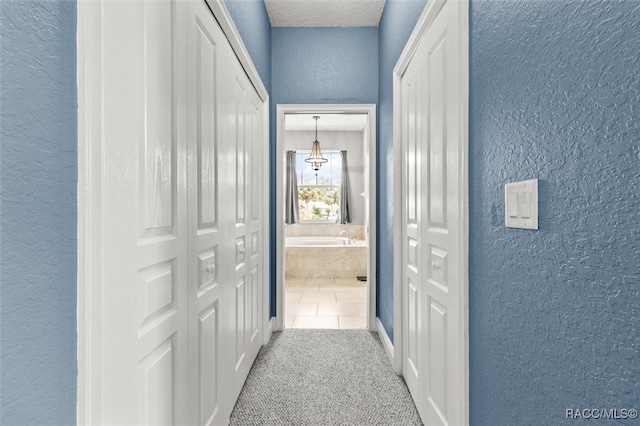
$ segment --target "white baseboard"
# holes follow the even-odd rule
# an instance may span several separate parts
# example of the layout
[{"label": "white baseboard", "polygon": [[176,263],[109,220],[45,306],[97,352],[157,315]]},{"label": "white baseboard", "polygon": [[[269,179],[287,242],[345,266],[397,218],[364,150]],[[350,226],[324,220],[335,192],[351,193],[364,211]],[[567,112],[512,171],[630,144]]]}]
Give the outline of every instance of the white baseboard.
[{"label": "white baseboard", "polygon": [[376,318],[377,330],[378,334],[385,350],[390,360],[393,367],[395,368],[394,355],[394,348],[392,342],[387,334],[383,325],[381,322],[379,317]]},{"label": "white baseboard", "polygon": [[272,317],[268,322],[267,329],[265,335],[263,339],[263,345],[264,345],[268,344],[271,338],[274,328],[275,330],[275,325],[276,321],[275,317]]}]

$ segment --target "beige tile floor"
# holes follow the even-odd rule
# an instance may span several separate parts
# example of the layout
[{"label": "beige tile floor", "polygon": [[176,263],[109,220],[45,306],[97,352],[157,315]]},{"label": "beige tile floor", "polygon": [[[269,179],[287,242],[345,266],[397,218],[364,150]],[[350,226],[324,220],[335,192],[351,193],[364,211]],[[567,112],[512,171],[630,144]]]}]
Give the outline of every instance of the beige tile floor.
[{"label": "beige tile floor", "polygon": [[367,299],[367,282],[361,282],[354,278],[288,278],[285,283],[285,328],[311,328],[334,329],[366,329]]}]

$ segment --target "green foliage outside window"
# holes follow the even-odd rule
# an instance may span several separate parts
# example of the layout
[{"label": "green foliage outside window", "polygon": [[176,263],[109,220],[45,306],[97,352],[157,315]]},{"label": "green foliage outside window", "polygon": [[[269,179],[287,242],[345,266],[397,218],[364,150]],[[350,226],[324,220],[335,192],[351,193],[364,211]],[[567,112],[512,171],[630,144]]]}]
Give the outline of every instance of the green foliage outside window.
[{"label": "green foliage outside window", "polygon": [[299,199],[299,215],[301,221],[335,221],[337,217],[339,206],[339,192],[338,188],[332,187],[301,187],[298,189]]}]

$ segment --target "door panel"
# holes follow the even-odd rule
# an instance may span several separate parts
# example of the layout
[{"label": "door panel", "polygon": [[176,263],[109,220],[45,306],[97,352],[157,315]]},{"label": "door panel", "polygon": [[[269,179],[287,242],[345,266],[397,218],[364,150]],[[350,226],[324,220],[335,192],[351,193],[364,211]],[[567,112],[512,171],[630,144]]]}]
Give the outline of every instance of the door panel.
[{"label": "door panel", "polygon": [[186,201],[184,173],[185,144],[180,135],[182,122],[174,107],[180,95],[176,90],[178,75],[174,72],[178,51],[176,29],[178,24],[175,1],[163,0],[155,2],[138,2],[134,4],[107,2],[102,7],[103,22],[120,22],[118,28],[108,25],[101,28],[101,108],[93,112],[99,115],[102,159],[100,174],[103,196],[100,202],[100,217],[96,219],[104,236],[99,253],[102,261],[101,321],[97,324],[101,337],[99,371],[92,373],[101,380],[96,394],[101,400],[93,405],[91,422],[98,424],[173,424],[187,421],[187,350],[187,270]]},{"label": "door panel", "polygon": [[173,368],[175,351],[173,341],[170,337],[140,362],[139,385],[144,403],[139,406],[139,414],[140,424],[167,425],[175,424],[175,399],[173,379]]},{"label": "door panel", "polygon": [[439,303],[433,297],[428,297],[428,315],[427,322],[429,325],[427,341],[429,349],[428,358],[429,360],[427,393],[428,403],[437,416],[437,423],[445,422],[447,418],[447,379],[446,375],[447,347],[446,337],[447,333],[447,310],[445,306]]},{"label": "door panel", "polygon": [[402,78],[402,111],[401,115],[404,180],[403,248],[403,281],[407,286],[402,298],[406,301],[404,313],[405,351],[403,362],[403,373],[424,423],[431,425],[460,424],[465,415],[464,410],[466,396],[462,382],[463,372],[464,323],[463,288],[465,282],[461,236],[464,231],[462,198],[464,190],[461,177],[464,151],[462,147],[460,91],[458,79],[460,72],[459,51],[459,2],[446,0],[421,36],[414,54]]},{"label": "door panel", "polygon": [[451,238],[451,226],[455,227],[457,212],[449,207],[450,191],[456,197],[459,190],[458,182],[449,176],[449,167],[456,168],[458,159],[457,139],[454,132],[449,133],[448,121],[457,117],[447,115],[447,98],[455,99],[451,94],[450,76],[452,72],[451,58],[455,58],[451,51],[448,32],[450,5],[446,4],[425,35],[422,53],[426,59],[426,78],[428,82],[425,92],[425,99],[428,103],[428,114],[426,136],[423,142],[426,154],[424,159],[428,172],[423,178],[423,184],[427,187],[426,200],[429,205],[428,213],[425,218],[426,227],[422,236],[424,243],[429,249],[428,255],[424,259],[424,286],[423,306],[428,315],[425,316],[425,354],[428,359],[428,373],[424,375],[423,393],[426,400],[427,422],[431,424],[440,424],[445,425],[451,422],[448,393],[452,378],[449,373],[452,369],[447,355],[451,346],[458,344],[452,339],[458,339],[455,335],[449,341],[447,323],[449,309],[459,309],[449,298],[449,287],[445,285],[444,277],[448,275],[447,267],[451,263],[444,261],[451,249],[456,249]]},{"label": "door panel", "polygon": [[428,90],[426,94],[428,98],[428,137],[426,141],[428,145],[428,167],[429,173],[427,182],[429,189],[427,201],[429,208],[428,226],[446,228],[446,183],[445,179],[446,169],[444,146],[445,142],[445,108],[444,83],[445,73],[444,54],[446,39],[446,34],[442,34],[440,39],[428,54]]},{"label": "door panel", "polygon": [[236,288],[235,297],[236,305],[235,326],[235,344],[236,348],[234,372],[236,376],[241,376],[246,368],[246,318],[247,314],[246,305],[247,281],[246,246],[245,242],[247,230],[246,217],[246,188],[245,184],[247,171],[246,164],[247,155],[246,150],[246,128],[247,122],[246,85],[239,69],[234,68],[233,99],[235,106],[235,124],[233,130],[235,149],[235,166],[234,180],[236,200],[235,205],[236,210],[235,217],[235,238],[236,243],[235,274]]},{"label": "door panel", "polygon": [[262,334],[259,319],[262,315],[262,277],[264,253],[260,249],[263,230],[261,208],[263,199],[259,190],[261,177],[263,173],[262,163],[261,159],[264,154],[262,141],[263,137],[263,126],[262,103],[257,93],[252,88],[248,93],[247,103],[248,107],[247,111],[248,123],[248,143],[247,147],[248,159],[247,182],[251,182],[247,197],[249,205],[247,209],[250,227],[247,231],[247,255],[249,259],[249,281],[251,285],[251,294],[250,301],[247,307],[249,315],[247,324],[249,328],[248,341],[249,352],[252,364],[262,344]]},{"label": "door panel", "polygon": [[136,310],[141,321],[137,330],[138,387],[138,419],[141,424],[175,424],[186,417],[186,399],[179,394],[186,386],[185,366],[187,354],[184,349],[187,337],[187,325],[183,315],[187,312],[186,288],[186,247],[184,195],[177,192],[178,181],[185,167],[178,163],[178,156],[184,152],[184,146],[178,138],[178,128],[174,112],[176,75],[173,71],[177,52],[175,33],[175,2],[166,0],[157,2],[143,2],[138,5],[142,18],[138,30],[142,34],[135,39],[140,42],[136,68],[143,83],[138,86],[138,124],[140,130],[137,156],[138,170],[137,196],[138,200],[138,225],[140,232],[137,240],[138,278],[138,293]]},{"label": "door panel", "polygon": [[196,137],[197,149],[197,181],[199,185],[197,194],[198,200],[198,230],[216,229],[218,198],[217,159],[218,161],[216,130],[217,126],[215,101],[218,91],[216,85],[217,43],[201,22],[196,21],[195,56],[195,104],[197,133]]},{"label": "door panel", "polygon": [[198,359],[199,363],[198,368],[199,416],[197,424],[213,424],[219,409],[218,389],[219,377],[219,363],[218,350],[220,342],[218,299],[210,305],[209,309],[203,310],[198,317],[198,346],[199,350]]},{"label": "door panel", "polygon": [[255,180],[260,178],[261,168],[252,166],[260,162],[262,147],[262,112],[260,99],[241,67],[237,65],[234,69],[234,82],[232,86],[232,101],[235,113],[231,133],[235,146],[235,169],[233,174],[235,190],[235,239],[236,243],[235,272],[236,291],[235,292],[236,310],[234,331],[236,352],[233,385],[233,396],[237,397],[261,346],[262,335],[258,319],[262,313],[261,304],[257,301],[262,298],[261,283],[257,278],[263,278],[256,273],[262,266],[262,253],[257,249],[262,226],[258,207],[259,197]]},{"label": "door panel", "polygon": [[413,396],[418,394],[421,374],[421,334],[422,316],[420,307],[421,293],[421,245],[419,236],[422,222],[420,193],[421,189],[421,182],[419,178],[420,164],[420,139],[421,119],[418,93],[421,87],[420,62],[410,64],[402,83],[402,93],[403,97],[402,110],[402,139],[404,170],[404,189],[402,210],[403,226],[403,253],[402,260],[404,269],[403,280],[403,291],[405,302],[403,311],[406,324],[404,329],[405,362],[403,368],[403,374]]},{"label": "door panel", "polygon": [[174,5],[169,0],[159,2],[146,2],[140,6],[144,8],[143,32],[144,36],[143,55],[140,55],[137,68],[143,70],[144,86],[142,104],[144,118],[143,137],[138,156],[139,164],[139,187],[142,193],[139,199],[139,222],[141,230],[140,239],[174,234],[176,200],[173,195],[176,189],[175,157],[175,122],[173,114],[173,100],[174,80],[172,71],[173,61],[172,18]]},{"label": "door panel", "polygon": [[187,15],[187,64],[189,143],[189,234],[190,270],[196,272],[190,276],[189,296],[190,302],[189,320],[191,337],[189,346],[190,358],[189,367],[190,381],[191,423],[200,425],[221,424],[228,420],[231,400],[224,397],[224,390],[231,379],[225,372],[224,347],[232,343],[233,336],[225,332],[228,322],[225,318],[234,311],[230,306],[224,312],[225,286],[232,285],[232,275],[228,267],[233,245],[224,242],[230,236],[225,230],[231,222],[229,215],[222,206],[231,207],[233,202],[224,189],[224,181],[220,175],[226,171],[226,165],[222,160],[232,146],[224,138],[220,122],[222,105],[225,100],[224,84],[228,74],[225,63],[228,57],[228,47],[223,33],[211,18],[210,12],[203,2],[189,0]]}]

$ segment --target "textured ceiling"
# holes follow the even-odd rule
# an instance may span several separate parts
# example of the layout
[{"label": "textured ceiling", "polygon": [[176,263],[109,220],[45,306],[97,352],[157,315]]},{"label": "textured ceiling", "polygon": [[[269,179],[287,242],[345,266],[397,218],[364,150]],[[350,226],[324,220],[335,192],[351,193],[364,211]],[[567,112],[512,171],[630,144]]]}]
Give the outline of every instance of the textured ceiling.
[{"label": "textured ceiling", "polygon": [[364,130],[367,120],[367,114],[285,114],[285,130],[292,131],[300,131],[315,130],[315,121],[312,116],[319,116],[318,123],[318,131],[360,131]]},{"label": "textured ceiling", "polygon": [[385,4],[385,0],[264,0],[272,26],[277,27],[378,27]]}]

